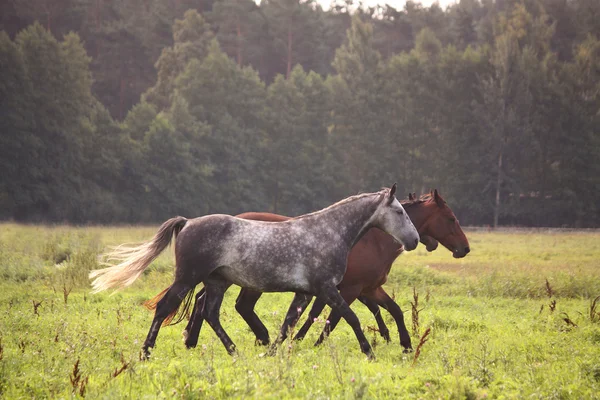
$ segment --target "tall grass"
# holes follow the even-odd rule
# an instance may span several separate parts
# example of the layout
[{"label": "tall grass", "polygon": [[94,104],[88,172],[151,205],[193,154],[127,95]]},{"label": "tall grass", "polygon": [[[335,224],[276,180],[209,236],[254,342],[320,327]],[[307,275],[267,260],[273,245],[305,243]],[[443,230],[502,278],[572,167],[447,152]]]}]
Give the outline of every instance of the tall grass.
[{"label": "tall grass", "polygon": [[[409,323],[413,287],[419,295],[419,337],[413,336],[415,346],[421,343],[418,354],[404,354],[399,344],[395,324],[388,312],[382,311],[391,332],[392,343],[377,342],[377,362],[368,362],[359,350],[354,333],[343,321],[320,348],[313,345],[326,321],[320,320],[301,343],[285,343],[274,358],[266,355],[266,348],[254,345],[254,337],[234,308],[237,289],[227,292],[221,312],[223,326],[236,343],[239,354],[230,358],[214,333],[205,323],[196,350],[186,350],[181,341],[181,325],[162,328],[150,361],[140,362],[139,352],[152,316],[140,305],[172,282],[172,250],[167,250],[131,288],[119,292],[90,295],[87,272],[97,266],[97,256],[109,246],[146,240],[155,233],[156,227],[106,227],[28,226],[1,224],[0,235],[0,398],[249,398],[499,398],[596,398],[600,390],[600,328],[598,308],[600,288],[597,276],[600,260],[600,233],[507,233],[467,232],[473,252],[464,259],[454,259],[443,247],[430,254],[421,247],[398,258],[385,287],[405,312],[405,321]],[[293,295],[289,294],[265,294],[255,310],[274,338]],[[374,319],[364,306],[352,305],[368,335],[373,336]]]}]

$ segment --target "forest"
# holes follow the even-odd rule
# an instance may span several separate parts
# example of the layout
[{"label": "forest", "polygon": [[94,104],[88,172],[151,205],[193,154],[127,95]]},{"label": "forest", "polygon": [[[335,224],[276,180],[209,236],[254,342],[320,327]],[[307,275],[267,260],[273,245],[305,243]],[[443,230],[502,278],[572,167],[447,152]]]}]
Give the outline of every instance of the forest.
[{"label": "forest", "polygon": [[600,227],[600,0],[462,0],[444,9],[408,1],[402,10],[388,6],[366,7],[351,0],[333,2],[328,9],[311,0],[153,0],[7,0],[0,8],[0,219],[20,222],[88,224],[157,223],[176,215],[191,217],[212,213],[263,211],[297,215],[319,209],[350,195],[398,183],[400,193],[424,193],[437,187],[465,226]]}]

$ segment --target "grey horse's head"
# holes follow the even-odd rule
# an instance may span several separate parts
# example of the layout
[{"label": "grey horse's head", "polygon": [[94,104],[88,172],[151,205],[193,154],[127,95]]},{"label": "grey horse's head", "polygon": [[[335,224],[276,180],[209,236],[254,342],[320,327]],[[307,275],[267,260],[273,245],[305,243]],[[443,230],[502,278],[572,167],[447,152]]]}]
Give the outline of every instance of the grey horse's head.
[{"label": "grey horse's head", "polygon": [[411,220],[402,206],[395,196],[396,188],[395,182],[391,189],[384,191],[377,208],[371,219],[370,224],[382,230],[391,235],[394,239],[402,244],[406,250],[410,251],[415,249],[419,242],[419,235]]}]

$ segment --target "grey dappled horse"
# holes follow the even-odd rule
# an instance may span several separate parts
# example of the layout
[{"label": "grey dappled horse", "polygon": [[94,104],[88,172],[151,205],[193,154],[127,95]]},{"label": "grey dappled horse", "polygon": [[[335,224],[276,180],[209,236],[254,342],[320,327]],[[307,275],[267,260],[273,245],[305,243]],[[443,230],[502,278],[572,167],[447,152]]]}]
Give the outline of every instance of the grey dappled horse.
[{"label": "grey dappled horse", "polygon": [[[169,244],[175,234],[175,278],[173,284],[164,291],[164,296],[157,302],[155,315],[143,347],[143,356],[148,357],[150,348],[154,347],[157,335],[164,320],[176,313],[184,298],[189,306],[196,285],[203,282],[206,290],[205,306],[197,310],[213,329],[231,355],[235,350],[235,345],[221,326],[219,312],[225,291],[233,284],[263,292],[278,292],[289,291],[297,293],[289,309],[304,308],[313,295],[321,299],[345,319],[355,332],[362,351],[369,356],[374,357],[371,348],[361,329],[358,318],[342,298],[336,287],[344,276],[349,250],[370,227],[377,227],[391,235],[408,250],[413,250],[419,242],[419,235],[400,203],[395,196],[396,184],[390,189],[349,197],[322,210],[281,222],[267,222],[247,220],[220,214],[210,215],[188,220],[182,217],[175,217],[165,222],[152,240],[136,247],[120,247],[108,254],[108,261],[119,262],[115,266],[90,272],[95,291],[129,286]],[[285,325],[296,321],[286,318]]]}]

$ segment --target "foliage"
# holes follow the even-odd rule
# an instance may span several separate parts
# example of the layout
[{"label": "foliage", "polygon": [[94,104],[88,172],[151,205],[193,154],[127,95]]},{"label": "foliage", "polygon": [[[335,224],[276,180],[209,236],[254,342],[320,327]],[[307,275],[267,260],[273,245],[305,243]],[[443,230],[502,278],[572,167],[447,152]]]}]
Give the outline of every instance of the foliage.
[{"label": "foliage", "polygon": [[463,0],[445,9],[409,2],[401,9],[385,6],[355,8],[352,1],[335,3],[326,11],[316,1],[274,0],[257,3],[250,0],[176,1],[7,0],[0,7],[0,131],[0,219],[81,223],[157,222],[177,214],[196,216],[208,213],[270,210],[292,215],[314,211],[353,193],[376,190],[397,181],[403,192],[422,192],[437,186],[466,225],[505,225],[594,227],[600,225],[600,135],[600,30],[598,1],[525,0],[493,1]]}]

